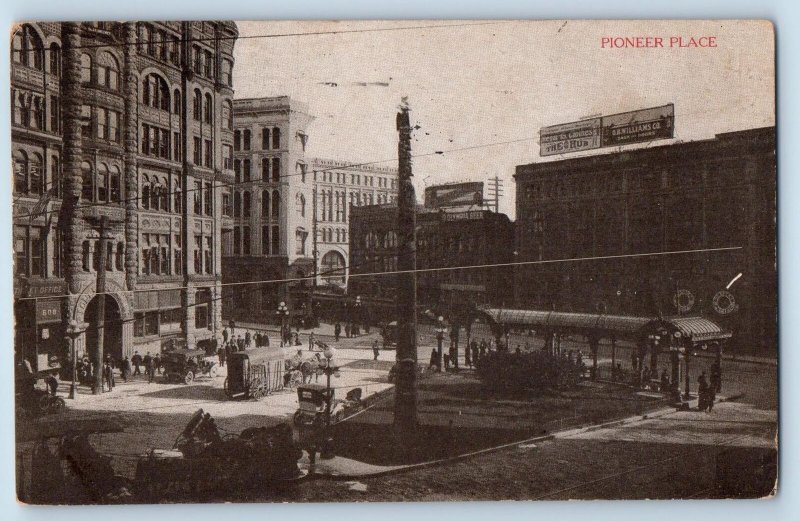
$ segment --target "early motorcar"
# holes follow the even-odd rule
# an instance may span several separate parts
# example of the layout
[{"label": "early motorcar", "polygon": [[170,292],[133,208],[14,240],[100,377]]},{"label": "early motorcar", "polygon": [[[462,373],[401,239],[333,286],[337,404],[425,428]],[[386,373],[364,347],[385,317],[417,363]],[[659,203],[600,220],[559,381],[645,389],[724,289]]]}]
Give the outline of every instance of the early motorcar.
[{"label": "early motorcar", "polygon": [[217,374],[217,364],[212,360],[207,360],[204,352],[200,350],[190,349],[176,349],[162,355],[162,364],[164,368],[164,375],[167,381],[174,381],[183,382],[188,385],[196,378],[200,376],[206,376],[215,377]]},{"label": "early motorcar", "polygon": [[352,415],[363,407],[362,396],[362,388],[351,389],[344,400],[335,398],[335,389],[319,384],[304,384],[297,388],[299,406],[293,418],[293,424],[296,441],[300,442],[304,447],[318,443],[326,422],[327,408],[330,400],[330,424],[335,424]]}]

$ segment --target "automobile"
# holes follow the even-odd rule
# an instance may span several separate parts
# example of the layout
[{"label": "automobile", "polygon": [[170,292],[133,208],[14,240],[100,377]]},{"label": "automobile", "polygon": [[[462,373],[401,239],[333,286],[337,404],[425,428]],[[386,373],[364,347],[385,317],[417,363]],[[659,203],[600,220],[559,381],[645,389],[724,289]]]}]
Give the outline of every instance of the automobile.
[{"label": "automobile", "polygon": [[362,397],[362,388],[351,389],[344,400],[335,398],[335,389],[319,384],[304,384],[297,388],[299,406],[293,418],[293,424],[296,438],[300,443],[305,445],[310,441],[319,437],[326,422],[326,408],[330,399],[330,421],[332,425],[344,420],[363,407]]},{"label": "automobile", "polygon": [[206,359],[206,355],[204,351],[193,349],[177,349],[162,354],[162,364],[164,368],[164,377],[169,382],[175,381],[190,384],[198,377],[203,376],[216,377],[218,368],[216,362]]}]

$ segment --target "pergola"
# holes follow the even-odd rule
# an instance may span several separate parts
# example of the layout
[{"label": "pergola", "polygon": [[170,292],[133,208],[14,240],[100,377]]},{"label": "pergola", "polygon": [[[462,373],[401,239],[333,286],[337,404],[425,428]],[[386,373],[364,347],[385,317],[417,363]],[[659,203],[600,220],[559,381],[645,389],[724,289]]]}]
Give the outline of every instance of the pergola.
[{"label": "pergola", "polygon": [[[544,332],[545,346],[555,355],[559,349],[561,337],[565,335],[582,335],[587,338],[592,357],[592,377],[596,375],[598,342],[605,338],[611,340],[612,354],[612,367],[615,363],[615,341],[622,339],[635,342],[638,348],[639,359],[644,360],[646,353],[651,352],[651,367],[655,368],[659,351],[668,350],[673,354],[673,381],[678,379],[678,354],[688,355],[698,349],[711,350],[720,359],[723,342],[732,336],[731,332],[724,330],[713,321],[699,316],[655,317],[600,314],[518,309],[480,308],[476,314],[487,321],[499,345],[503,345],[502,338],[513,329],[533,329]],[[642,363],[638,370],[644,369]]]}]

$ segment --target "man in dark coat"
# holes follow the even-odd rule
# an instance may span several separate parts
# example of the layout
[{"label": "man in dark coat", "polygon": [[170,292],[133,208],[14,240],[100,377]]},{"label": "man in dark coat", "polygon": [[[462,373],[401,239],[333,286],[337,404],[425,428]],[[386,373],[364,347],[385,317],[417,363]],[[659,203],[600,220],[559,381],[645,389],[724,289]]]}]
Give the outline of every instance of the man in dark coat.
[{"label": "man in dark coat", "polygon": [[142,361],[144,366],[145,366],[145,376],[149,377],[149,370],[152,368],[153,360],[151,355],[150,352],[147,352]]},{"label": "man in dark coat", "polygon": [[108,390],[109,392],[113,390],[115,384],[114,380],[113,369],[110,359],[107,359],[104,364],[103,371],[103,378],[104,386],[108,385]]},{"label": "man in dark coat", "polygon": [[136,350],[132,356],[131,361],[134,367],[133,376],[141,375],[140,367],[142,364],[143,360],[140,354]]},{"label": "man in dark coat", "polygon": [[244,342],[245,348],[250,348],[252,339],[250,331],[246,331],[244,339]]},{"label": "man in dark coat", "polygon": [[217,352],[218,359],[220,367],[224,367],[226,358],[226,350],[223,348],[219,348]]},{"label": "man in dark coat", "polygon": [[334,331],[335,341],[339,341],[341,333],[341,329],[342,329],[340,322],[336,322],[334,327]]},{"label": "man in dark coat", "polygon": [[126,355],[121,362],[121,374],[123,381],[127,382],[127,379],[131,372],[131,363],[128,357]]}]

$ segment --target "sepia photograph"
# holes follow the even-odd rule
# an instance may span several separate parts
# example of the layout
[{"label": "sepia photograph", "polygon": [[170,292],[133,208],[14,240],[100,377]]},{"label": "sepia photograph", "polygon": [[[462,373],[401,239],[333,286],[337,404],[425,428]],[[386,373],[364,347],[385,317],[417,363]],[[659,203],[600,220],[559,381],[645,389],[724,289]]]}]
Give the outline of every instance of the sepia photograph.
[{"label": "sepia photograph", "polygon": [[10,131],[13,270],[5,287],[12,287],[16,498],[25,505],[613,500],[650,499],[773,499],[778,490],[778,324],[775,28],[768,20],[387,20],[307,21],[147,20],[140,21],[20,21],[10,28]]}]

